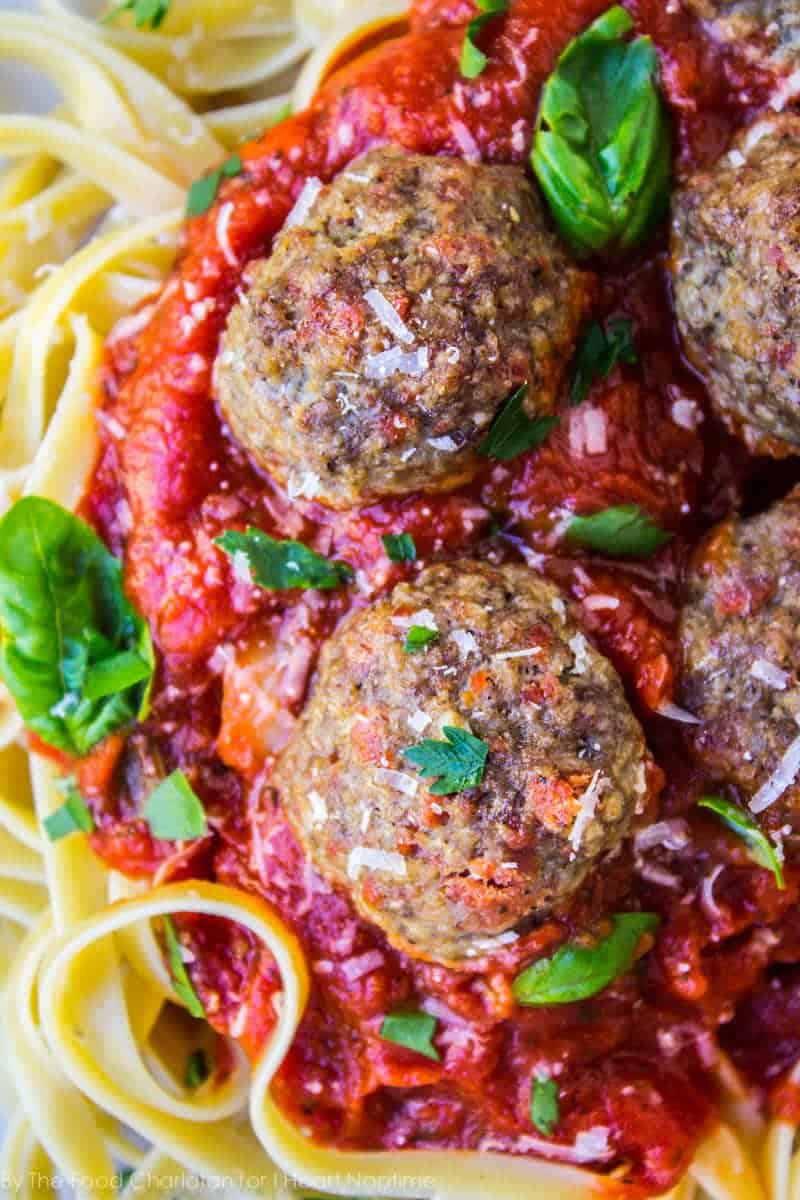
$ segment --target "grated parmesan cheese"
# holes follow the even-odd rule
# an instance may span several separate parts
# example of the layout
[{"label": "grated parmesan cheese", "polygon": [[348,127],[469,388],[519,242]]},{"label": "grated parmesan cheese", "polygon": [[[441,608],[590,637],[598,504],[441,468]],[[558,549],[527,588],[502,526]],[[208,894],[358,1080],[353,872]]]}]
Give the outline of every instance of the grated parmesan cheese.
[{"label": "grated parmesan cheese", "polygon": [[253,583],[248,555],[243,550],[236,550],[232,557],[232,568],[235,578],[239,581],[248,585]]},{"label": "grated parmesan cheese", "polygon": [[415,340],[414,335],[404,322],[393,306],[377,288],[370,288],[364,295],[364,299],[375,314],[379,321],[392,335],[405,344],[412,344]]},{"label": "grated parmesan cheese", "polygon": [[675,721],[680,723],[692,725],[698,725],[703,724],[701,720],[693,714],[671,702],[664,702],[655,710],[657,714],[667,719]]},{"label": "grated parmesan cheese", "polygon": [[456,452],[460,447],[452,437],[447,435],[428,439],[428,444],[437,450],[448,453]]},{"label": "grated parmesan cheese", "polygon": [[387,873],[400,877],[406,877],[407,869],[405,859],[398,852],[391,852],[365,847],[353,847],[348,857],[347,873],[350,880],[356,880],[364,869]]},{"label": "grated parmesan cheese", "polygon": [[497,653],[492,656],[493,658],[501,661],[521,658],[532,657],[541,653],[541,646],[536,646],[528,648]]},{"label": "grated parmesan cheese", "polygon": [[317,825],[323,824],[328,818],[328,809],[325,800],[315,789],[308,793],[308,798],[310,803],[312,824]]},{"label": "grated parmesan cheese", "polygon": [[375,769],[375,778],[377,782],[385,785],[408,796],[413,796],[417,793],[418,782],[415,778],[403,772],[380,767]]},{"label": "grated parmesan cheese", "polygon": [[586,639],[582,634],[578,633],[568,641],[568,645],[574,656],[573,674],[585,674],[588,668],[590,663],[588,651],[589,649]]},{"label": "grated parmesan cheese", "polygon": [[776,690],[785,690],[790,678],[790,674],[767,660],[759,658],[753,662],[750,668],[750,674],[761,682]]},{"label": "grated parmesan cheese", "polygon": [[783,794],[794,782],[800,769],[800,735],[792,741],[774,773],[769,778],[759,789],[749,803],[750,810],[754,813],[759,813],[764,811],[780,798]]},{"label": "grated parmesan cheese", "polygon": [[429,365],[429,352],[426,346],[413,351],[405,352],[399,346],[395,346],[390,349],[374,355],[367,356],[364,362],[366,378],[376,380],[382,380],[393,374],[403,374],[420,378],[427,370]]},{"label": "grated parmesan cheese", "polygon": [[471,654],[480,654],[478,643],[473,634],[466,630],[460,629],[456,629],[451,632],[450,636],[452,640],[456,645],[462,659],[466,659]]},{"label": "grated parmesan cheese", "polygon": [[431,723],[431,718],[421,710],[418,709],[407,718],[408,724],[414,732],[421,734],[426,730]]},{"label": "grated parmesan cheese", "polygon": [[620,605],[619,598],[604,594],[594,593],[583,598],[583,604],[586,609],[590,611],[612,611],[618,609]]},{"label": "grated parmesan cheese", "polygon": [[323,186],[322,181],[318,178],[313,176],[307,179],[285,221],[284,229],[290,228],[305,222]]},{"label": "grated parmesan cheese", "polygon": [[312,471],[305,471],[301,476],[290,476],[286,486],[287,494],[290,500],[303,497],[312,500],[319,494],[321,487],[320,477]]},{"label": "grated parmesan cheese", "polygon": [[609,781],[603,778],[601,770],[596,770],[588,787],[579,800],[579,811],[569,836],[570,843],[575,852],[579,849],[583,836],[588,826],[594,817],[598,801],[605,787],[609,786]]},{"label": "grated parmesan cheese", "polygon": [[216,228],[217,240],[227,264],[237,268],[240,262],[231,245],[229,229],[231,217],[234,211],[234,206],[232,202],[227,202],[221,206],[217,217]]}]

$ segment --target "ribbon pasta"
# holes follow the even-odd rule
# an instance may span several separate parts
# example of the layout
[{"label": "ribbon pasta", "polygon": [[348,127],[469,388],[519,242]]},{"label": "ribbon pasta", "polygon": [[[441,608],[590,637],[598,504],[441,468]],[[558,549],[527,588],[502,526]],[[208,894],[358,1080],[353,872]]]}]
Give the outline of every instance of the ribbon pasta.
[{"label": "ribbon pasta", "polygon": [[[196,1194],[284,1199],[322,1193],[449,1200],[580,1200],[614,1191],[614,1181],[555,1161],[453,1151],[349,1152],[316,1145],[275,1105],[270,1088],[302,1018],[309,984],[300,944],[267,904],[244,892],[200,881],[144,890],[106,869],[81,835],[52,843],[42,836],[42,821],[63,802],[52,764],[24,748],[21,721],[0,688],[0,1106],[9,1122],[0,1154],[0,1178],[20,1200],[51,1200],[57,1180],[68,1180],[79,1198],[115,1193],[146,1200],[186,1187]],[[218,165],[237,144],[310,100],[337,60],[367,35],[402,28],[403,0],[268,0],[174,0],[159,31],[137,29],[124,15],[109,25],[90,20],[66,0],[41,0],[42,17],[4,13],[0,53],[44,72],[63,96],[50,116],[0,116],[0,261],[0,513],[22,494],[43,495],[71,509],[78,504],[96,455],[95,380],[105,338],[122,322],[140,321],[170,271],[178,246],[186,188],[196,176]],[[158,938],[159,921],[182,912],[221,918],[248,929],[271,954],[282,980],[275,1030],[252,1072],[231,1040],[231,1072],[220,1085],[185,1088],[169,1053],[177,1001]],[[669,1200],[800,1200],[800,1160],[794,1127],[782,1122],[746,1131],[733,1106]],[[134,1169],[127,1183],[120,1175],[120,1163]],[[286,91],[287,71],[297,76],[292,93]],[[760,1176],[751,1156],[761,1144]]]}]

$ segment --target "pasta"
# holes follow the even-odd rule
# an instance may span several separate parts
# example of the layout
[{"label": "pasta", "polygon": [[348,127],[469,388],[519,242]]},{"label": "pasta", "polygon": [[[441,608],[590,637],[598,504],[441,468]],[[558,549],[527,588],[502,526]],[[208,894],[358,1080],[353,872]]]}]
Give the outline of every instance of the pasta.
[{"label": "pasta", "polygon": [[[297,940],[270,908],[242,891],[207,883],[169,884],[145,891],[107,869],[80,836],[49,842],[41,826],[64,802],[52,763],[28,749],[13,702],[0,691],[0,1108],[9,1120],[0,1158],[0,1183],[21,1198],[51,1196],[58,1179],[86,1198],[122,1186],[124,1195],[151,1197],[180,1185],[199,1195],[263,1196],[270,1200],[324,1193],[451,1200],[577,1199],[606,1191],[608,1183],[575,1166],[492,1154],[410,1151],[399,1154],[336,1151],[311,1143],[271,1099],[270,1085],[302,1017],[308,986],[306,962]],[[333,62],[359,36],[396,25],[404,7],[392,0],[373,3],[270,0],[175,0],[158,32],[138,29],[124,17],[110,25],[89,19],[64,0],[42,0],[43,16],[3,15],[0,54],[44,71],[63,96],[53,115],[0,117],[0,254],[3,264],[0,288],[0,509],[26,494],[44,497],[75,509],[97,452],[94,383],[105,339],[156,299],[178,249],[186,189],[244,139],[310,101]],[[230,1042],[231,1073],[217,1089],[187,1089],[164,1050],[178,997],[154,934],[165,917],[188,913],[219,917],[250,931],[271,955],[281,974],[277,1025],[252,1074],[235,1041]],[[800,1160],[794,1127],[782,1122],[752,1129],[732,1099],[728,1119],[702,1147],[688,1175],[669,1200],[796,1200],[800,1195]],[[232,105],[219,102],[233,92],[242,98]]]}]

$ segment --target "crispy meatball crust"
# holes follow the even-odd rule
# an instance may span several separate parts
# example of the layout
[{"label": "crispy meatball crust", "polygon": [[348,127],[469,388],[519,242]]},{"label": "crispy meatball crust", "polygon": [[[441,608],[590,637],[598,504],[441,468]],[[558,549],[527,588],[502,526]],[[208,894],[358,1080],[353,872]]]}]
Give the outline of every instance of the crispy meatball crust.
[{"label": "crispy meatball crust", "polygon": [[[481,461],[476,452],[497,410],[512,388],[528,380],[528,414],[549,413],[594,288],[589,277],[574,269],[556,235],[547,227],[538,196],[519,167],[473,165],[456,159],[425,157],[386,147],[367,153],[322,190],[306,220],[280,233],[271,256],[251,267],[247,292],[231,314],[216,371],[218,400],[235,436],[258,463],[285,484],[312,477],[315,497],[336,509],[420,489],[442,492],[473,478]],[[392,331],[367,300],[389,303],[402,323]]]},{"label": "crispy meatball crust", "polygon": [[[391,941],[414,956],[453,963],[492,949],[493,939],[569,900],[599,857],[618,846],[646,795],[646,746],[614,668],[584,638],[556,588],[523,567],[464,562],[428,567],[414,583],[401,583],[388,598],[346,619],[323,653],[318,681],[295,737],[277,766],[277,782],[292,824],[319,871],[349,891],[361,915],[383,928]],[[442,740],[448,726],[467,728],[490,747],[481,785],[451,796],[434,796],[402,751],[426,738]],[[434,621],[440,638],[423,653],[405,654],[402,646],[409,625]],[[358,865],[364,850],[393,855],[387,867]]]},{"label": "crispy meatball crust", "polygon": [[745,133],[737,145],[710,170],[695,175],[675,197],[672,252],[676,313],[686,352],[705,377],[716,410],[726,424],[743,438],[751,452],[782,456],[800,451],[800,116],[789,115],[760,122]]},{"label": "crispy meatball crust", "polygon": [[752,56],[778,69],[789,69],[800,65],[800,2],[796,0],[687,0],[688,7],[708,24],[714,36],[724,42],[739,42],[752,39]]},{"label": "crispy meatball crust", "polygon": [[[750,798],[772,774],[800,730],[800,525],[800,488],[783,501],[757,517],[746,520],[728,519],[714,530],[696,552],[689,579],[688,602],[682,614],[681,633],[684,662],[681,703],[702,721],[693,737],[696,755],[718,779],[738,785]],[[770,828],[778,828],[788,820],[800,827],[800,786],[793,786],[759,818]]]}]

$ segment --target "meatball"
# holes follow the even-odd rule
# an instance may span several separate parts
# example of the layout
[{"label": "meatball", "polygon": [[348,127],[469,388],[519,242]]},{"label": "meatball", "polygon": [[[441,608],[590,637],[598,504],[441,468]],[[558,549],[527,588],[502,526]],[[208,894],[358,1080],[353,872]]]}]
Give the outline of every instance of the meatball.
[{"label": "meatball", "polygon": [[[800,674],[800,488],[764,514],[745,520],[730,518],[714,530],[696,552],[689,579],[687,604],[682,614],[681,633],[684,662],[681,703],[700,720],[693,737],[696,755],[717,779],[739,786],[758,811],[770,795],[759,790],[770,780],[800,731],[800,690],[797,685]],[[766,809],[762,818],[768,827],[779,828],[800,805],[800,784],[792,784]]]},{"label": "meatball", "polygon": [[704,20],[714,36],[722,42],[742,42],[751,39],[750,56],[767,66],[782,71],[790,70],[800,64],[800,3],[796,0],[688,0],[689,7]]},{"label": "meatball", "polygon": [[800,116],[788,115],[759,122],[711,170],[695,175],[676,197],[673,226],[673,264],[676,314],[687,354],[706,379],[713,404],[724,422],[744,439],[751,451],[780,457],[800,450]]},{"label": "meatball", "polygon": [[[317,683],[296,735],[277,766],[277,782],[290,820],[315,865],[329,879],[348,888],[361,915],[383,928],[392,942],[416,957],[451,962],[472,958],[515,938],[512,932],[562,905],[574,894],[597,859],[618,846],[646,795],[646,751],[642,733],[629,707],[616,671],[582,635],[556,588],[524,568],[465,561],[425,568],[415,583],[401,583],[388,598],[348,617],[325,649]],[[432,772],[417,769],[404,752],[426,739],[445,743],[452,728],[467,730],[489,749],[482,780],[450,795],[434,794]],[[435,641],[415,654],[404,652],[404,643],[412,627],[436,630]]]},{"label": "meatball", "polygon": [[528,382],[527,409],[530,417],[550,412],[593,289],[588,277],[573,268],[557,238],[547,226],[537,195],[520,168],[469,164],[459,160],[421,156],[386,147],[364,155],[319,193],[308,216],[298,224],[287,223],[270,256],[250,268],[247,290],[231,314],[215,372],[218,400],[233,432],[256,462],[288,486],[337,509],[422,489],[441,492],[470,480],[480,467],[478,449],[498,408],[515,386]]}]

